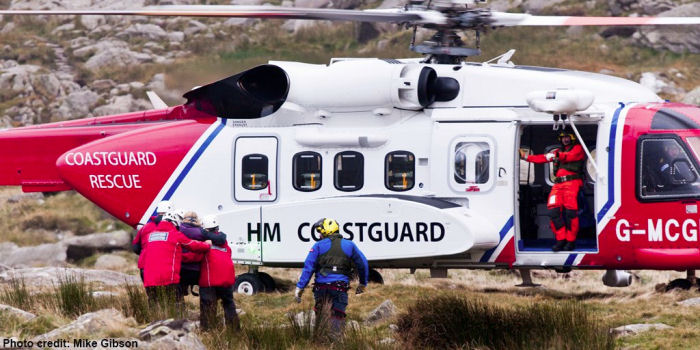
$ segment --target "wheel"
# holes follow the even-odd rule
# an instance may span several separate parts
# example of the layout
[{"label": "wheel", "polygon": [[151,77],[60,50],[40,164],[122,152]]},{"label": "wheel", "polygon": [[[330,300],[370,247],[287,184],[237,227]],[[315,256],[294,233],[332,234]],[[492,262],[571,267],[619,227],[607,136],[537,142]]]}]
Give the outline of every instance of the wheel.
[{"label": "wheel", "polygon": [[367,282],[371,283],[384,284],[384,281],[382,276],[378,271],[374,269],[370,269],[368,279],[370,280]]},{"label": "wheel", "polygon": [[235,292],[240,294],[251,295],[264,291],[264,286],[261,280],[257,275],[250,273],[245,273],[236,277],[236,281],[234,287]]},{"label": "wheel", "polygon": [[680,279],[675,279],[671,281],[670,281],[666,287],[666,291],[670,291],[674,289],[677,289],[688,290],[692,287],[692,283],[688,279],[682,278],[678,278]]},{"label": "wheel", "polygon": [[268,274],[264,272],[258,272],[258,276],[262,283],[264,287],[265,292],[272,292],[276,290],[276,283],[272,277]]}]

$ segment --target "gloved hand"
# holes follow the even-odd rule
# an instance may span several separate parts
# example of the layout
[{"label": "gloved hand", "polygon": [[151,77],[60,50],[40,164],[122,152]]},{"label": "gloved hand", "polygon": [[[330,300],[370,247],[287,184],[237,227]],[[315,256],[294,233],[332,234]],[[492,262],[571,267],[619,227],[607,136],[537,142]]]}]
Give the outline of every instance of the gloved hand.
[{"label": "gloved hand", "polygon": [[550,152],[545,155],[545,157],[547,161],[552,161],[555,157],[556,159],[556,154],[554,152]]},{"label": "gloved hand", "polygon": [[301,303],[301,298],[304,291],[305,290],[298,287],[295,290],[294,296],[295,300],[297,303]]},{"label": "gloved hand", "polygon": [[519,149],[520,158],[524,160],[527,159],[527,151],[526,151],[523,149]]},{"label": "gloved hand", "polygon": [[366,289],[366,285],[363,285],[361,284],[357,286],[356,291],[356,295],[358,295],[364,293],[365,289]]}]

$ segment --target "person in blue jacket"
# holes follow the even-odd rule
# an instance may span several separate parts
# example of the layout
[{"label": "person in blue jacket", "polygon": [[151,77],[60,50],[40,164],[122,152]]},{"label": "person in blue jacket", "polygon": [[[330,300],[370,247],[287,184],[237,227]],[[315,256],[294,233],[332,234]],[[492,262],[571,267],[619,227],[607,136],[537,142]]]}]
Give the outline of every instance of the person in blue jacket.
[{"label": "person in blue jacket", "polygon": [[348,291],[350,287],[349,283],[352,276],[352,264],[354,263],[358,273],[360,283],[356,290],[356,294],[362,294],[367,286],[369,272],[368,263],[364,255],[352,241],[343,239],[339,232],[339,225],[335,220],[324,218],[315,223],[312,228],[322,235],[323,239],[314,244],[306,258],[303,270],[295,289],[295,300],[300,303],[304,289],[310,281],[311,275],[315,273],[315,281],[313,289],[315,303],[314,310],[317,314],[330,306],[331,326],[331,331],[336,334],[342,333],[345,325],[346,309],[348,302]]}]

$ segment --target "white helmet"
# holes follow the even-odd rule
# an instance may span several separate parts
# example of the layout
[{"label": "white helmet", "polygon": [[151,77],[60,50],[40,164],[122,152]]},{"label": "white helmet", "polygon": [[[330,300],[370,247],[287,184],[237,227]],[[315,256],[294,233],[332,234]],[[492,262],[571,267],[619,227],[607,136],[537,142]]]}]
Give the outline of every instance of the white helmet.
[{"label": "white helmet", "polygon": [[179,208],[177,209],[175,209],[174,211],[179,217],[181,222],[184,218],[186,213],[186,210]]},{"label": "white helmet", "polygon": [[157,206],[156,211],[159,214],[164,214],[173,210],[173,206],[171,201],[166,200],[162,200]]},{"label": "white helmet", "polygon": [[181,225],[182,220],[182,216],[181,216],[175,211],[170,211],[164,214],[163,215],[162,220],[168,221],[172,223],[177,226]]},{"label": "white helmet", "polygon": [[205,229],[210,229],[215,228],[219,226],[218,222],[216,219],[216,215],[206,215],[202,220],[202,224]]}]

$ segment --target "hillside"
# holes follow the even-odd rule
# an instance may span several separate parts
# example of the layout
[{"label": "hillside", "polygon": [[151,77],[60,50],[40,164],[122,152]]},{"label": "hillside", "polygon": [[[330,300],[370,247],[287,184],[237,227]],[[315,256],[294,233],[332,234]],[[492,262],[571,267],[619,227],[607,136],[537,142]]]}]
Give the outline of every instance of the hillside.
[{"label": "hillside", "polygon": [[[634,271],[634,284],[627,288],[606,288],[601,281],[602,271],[535,271],[534,278],[542,287],[521,289],[518,271],[449,270],[448,279],[430,279],[428,270],[381,270],[385,285],[372,284],[364,295],[349,295],[349,337],[332,346],[321,331],[313,332],[306,316],[313,305],[309,289],[301,304],[293,303],[293,287],[300,269],[262,269],[276,278],[277,290],[254,296],[235,295],[245,332],[234,335],[216,331],[203,333],[196,325],[199,312],[198,298],[186,297],[186,322],[165,322],[173,310],[148,311],[136,267],[137,256],[128,249],[133,230],[72,191],[50,195],[21,193],[20,188],[1,188],[0,199],[0,344],[6,339],[39,341],[61,339],[114,339],[129,348],[150,349],[309,349],[362,349],[473,348],[478,349],[549,348],[700,349],[700,293],[697,289],[665,291],[668,281],[686,276],[682,271]],[[408,49],[412,31],[385,25],[296,21],[79,16],[28,18],[0,17],[0,128],[111,114],[151,108],[144,92],[154,90],[170,104],[183,103],[181,95],[194,86],[202,85],[272,59],[327,63],[331,57],[418,57]],[[512,60],[521,65],[548,66],[599,72],[641,82],[669,100],[700,104],[700,29],[574,28],[507,28],[486,33],[482,38],[483,55],[469,61],[485,61],[512,49],[518,50]],[[700,15],[700,0],[498,0],[489,2],[496,10],[554,15]],[[127,8],[153,4],[229,3],[229,1],[167,0],[0,0],[0,8],[25,9],[53,9],[83,7]],[[273,0],[276,5],[307,7],[367,8],[399,6],[400,1],[347,0]],[[488,339],[463,340],[484,325],[491,325],[481,332],[505,341],[496,345]],[[233,0],[237,4],[261,4],[264,0]],[[418,31],[419,41],[430,33]],[[246,272],[246,266],[236,266],[238,273]]]},{"label": "hillside", "polygon": [[[332,57],[417,57],[407,48],[412,32],[389,25],[317,22],[296,20],[210,19],[79,16],[67,16],[38,18],[5,16],[0,22],[0,114],[5,127],[120,113],[149,108],[145,95],[145,90],[156,90],[168,103],[180,103],[182,94],[195,86],[202,85],[272,59],[325,63]],[[504,28],[485,34],[482,39],[483,55],[469,60],[483,61],[512,49],[518,50],[512,60],[517,64],[549,66],[600,72],[639,81],[670,100],[698,103],[700,79],[700,29],[672,29],[588,28],[573,27],[569,28]],[[700,13],[700,3],[696,1],[629,1],[625,0],[543,1],[500,0],[491,3],[493,9],[559,15],[691,15]],[[0,0],[0,7],[15,9],[51,9],[104,6],[110,2],[94,0],[80,1]],[[397,0],[387,0],[382,3],[370,0],[351,0],[336,2],[321,0],[286,0],[280,4],[287,6],[356,8],[391,7],[401,3]],[[152,4],[158,1],[128,0],[110,6],[116,9]],[[428,38],[428,31],[418,31],[418,41]],[[240,4],[259,4],[262,0],[246,0]],[[161,1],[161,3],[200,3],[191,1]],[[468,32],[464,41],[473,42]]]}]

